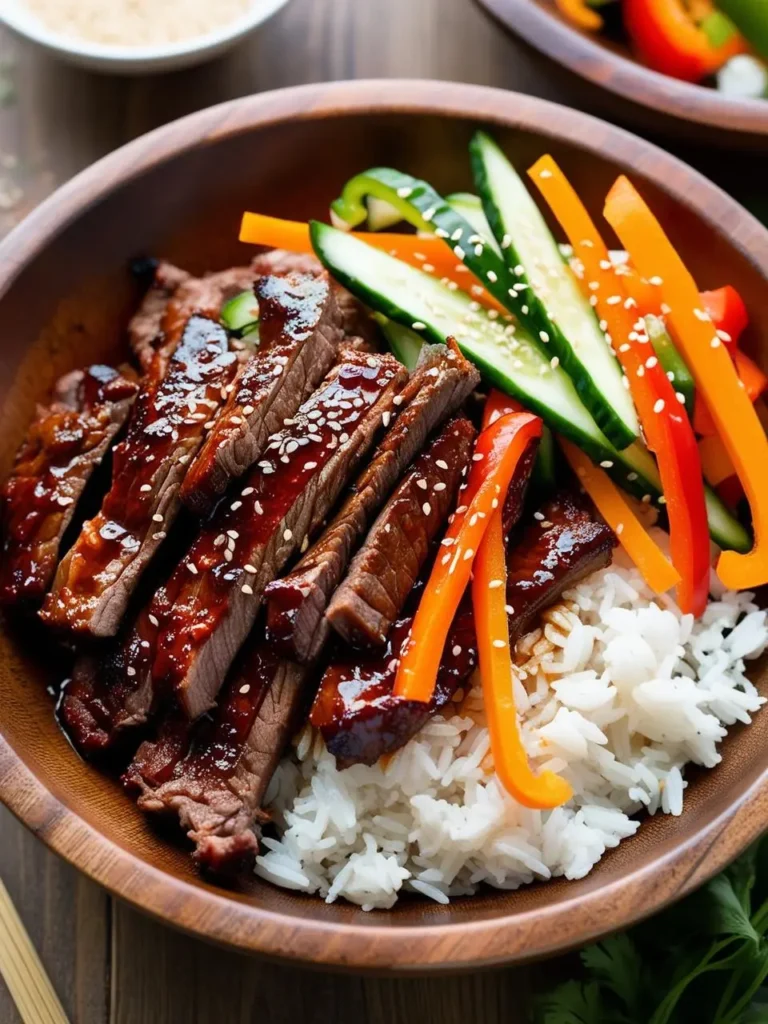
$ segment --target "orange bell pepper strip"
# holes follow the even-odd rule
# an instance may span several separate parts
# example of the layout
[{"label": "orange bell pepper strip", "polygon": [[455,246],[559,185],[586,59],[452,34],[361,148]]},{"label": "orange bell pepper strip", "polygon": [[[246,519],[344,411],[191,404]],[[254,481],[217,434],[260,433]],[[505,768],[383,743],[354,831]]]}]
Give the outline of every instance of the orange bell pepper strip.
[{"label": "orange bell pepper strip", "polygon": [[701,300],[695,282],[650,209],[626,177],[620,177],[606,199],[605,214],[638,270],[650,280],[658,279],[664,303],[668,307],[667,322],[695,380],[697,389],[709,408],[720,436],[742,483],[751,508],[755,540],[754,548],[746,554],[730,551],[722,552],[717,567],[718,575],[725,586],[733,590],[750,589],[768,582],[768,439],[727,350],[715,333],[711,319],[701,308]]},{"label": "orange bell pepper strip", "polygon": [[627,263],[618,266],[615,270],[616,275],[620,278],[624,289],[629,297],[637,303],[636,310],[639,316],[653,315],[657,316],[661,315],[661,301],[659,290],[639,275],[631,265]]},{"label": "orange bell pepper strip", "polygon": [[714,435],[702,438],[698,443],[702,469],[707,480],[712,486],[716,487],[731,477],[735,475],[735,470],[727,451],[719,437]]},{"label": "orange bell pepper strip", "polygon": [[616,535],[619,542],[653,591],[662,594],[680,583],[680,575],[644,527],[622,494],[605,472],[598,467],[577,447],[560,436],[560,444],[570,465],[580,482],[600,513]]},{"label": "orange bell pepper strip", "polygon": [[[757,364],[744,353],[732,346],[727,346],[736,367],[739,378],[750,401],[754,404],[768,388],[768,377]],[[717,430],[714,420],[705,402],[699,397],[696,401],[694,412],[694,429],[701,436],[708,437],[716,434]]]},{"label": "orange bell pepper strip", "polygon": [[510,648],[508,618],[506,608],[506,559],[501,508],[492,514],[475,560],[472,584],[472,595],[478,645],[479,663],[486,714],[496,775],[509,794],[524,806],[535,809],[551,809],[567,802],[574,795],[571,786],[554,772],[546,771],[537,774],[532,770],[522,740],[515,706],[513,682],[514,668]]},{"label": "orange bell pepper strip", "polygon": [[[439,278],[446,278],[467,291],[472,290],[473,297],[488,307],[509,314],[478,282],[442,239],[415,235],[379,232],[355,232],[355,237]],[[245,211],[242,218],[239,240],[245,243],[283,249],[293,252],[314,255],[307,223],[287,220]]]},{"label": "orange bell pepper strip", "polygon": [[564,16],[573,24],[588,31],[597,32],[603,28],[603,18],[583,0],[555,0],[557,7]]},{"label": "orange bell pepper strip", "polygon": [[449,629],[469,581],[474,559],[493,513],[501,507],[518,463],[531,440],[542,436],[542,421],[531,413],[518,413],[502,417],[481,433],[477,441],[468,479],[459,496],[460,506],[455,512],[442,543],[445,553],[438,556],[424,590],[413,624],[409,639],[401,658],[393,691],[396,697],[429,703],[434,690],[439,666]]},{"label": "orange bell pepper strip", "polygon": [[698,616],[703,613],[708,599],[711,559],[704,486],[695,437],[687,414],[676,397],[674,389],[648,342],[643,322],[638,320],[635,301],[623,288],[624,277],[616,277],[608,259],[607,247],[579,197],[551,156],[544,156],[528,172],[540,190],[566,234],[585,270],[582,286],[594,305],[623,369],[650,448],[656,454],[669,518],[672,562],[681,577],[676,598],[682,610]]}]

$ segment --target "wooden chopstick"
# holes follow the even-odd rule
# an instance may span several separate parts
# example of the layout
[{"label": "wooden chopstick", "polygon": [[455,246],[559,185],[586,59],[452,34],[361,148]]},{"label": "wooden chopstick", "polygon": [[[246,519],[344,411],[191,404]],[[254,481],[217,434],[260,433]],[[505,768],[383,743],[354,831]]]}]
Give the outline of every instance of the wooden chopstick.
[{"label": "wooden chopstick", "polygon": [[35,950],[5,886],[0,879],[0,971],[20,1014],[24,1024],[70,1024],[39,957]]}]

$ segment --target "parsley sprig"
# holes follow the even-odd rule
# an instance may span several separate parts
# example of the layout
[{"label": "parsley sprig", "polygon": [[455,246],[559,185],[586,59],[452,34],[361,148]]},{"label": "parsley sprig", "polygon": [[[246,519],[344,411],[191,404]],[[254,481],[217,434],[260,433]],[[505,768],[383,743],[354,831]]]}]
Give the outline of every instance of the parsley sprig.
[{"label": "parsley sprig", "polygon": [[583,975],[537,997],[535,1016],[536,1024],[768,1024],[768,835],[732,865],[697,892],[650,921],[582,950]]}]

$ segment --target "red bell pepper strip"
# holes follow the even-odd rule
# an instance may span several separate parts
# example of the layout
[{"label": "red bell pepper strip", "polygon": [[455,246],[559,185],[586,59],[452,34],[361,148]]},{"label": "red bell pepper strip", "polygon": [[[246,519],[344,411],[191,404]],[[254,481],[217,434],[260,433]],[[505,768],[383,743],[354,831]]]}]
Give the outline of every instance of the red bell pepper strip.
[{"label": "red bell pepper strip", "polygon": [[720,332],[719,336],[726,345],[735,347],[749,322],[749,316],[744,302],[739,293],[730,284],[714,290],[701,292],[701,298],[704,310],[709,314],[716,328]]},{"label": "red bell pepper strip", "polygon": [[733,590],[750,589],[768,582],[768,439],[726,348],[716,335],[711,319],[701,308],[701,299],[694,280],[646,203],[628,180],[621,176],[612,188],[606,201],[605,216],[616,232],[638,270],[650,280],[658,279],[664,303],[668,307],[667,322],[695,380],[698,393],[708,405],[716,426],[744,488],[751,508],[755,539],[754,548],[748,553],[722,552],[716,569],[725,586]]},{"label": "red bell pepper strip", "polygon": [[467,482],[459,496],[460,504],[442,542],[443,553],[439,555],[428,580],[417,611],[409,639],[401,659],[393,691],[395,696],[429,703],[433,693],[438,671],[449,629],[469,581],[474,559],[493,513],[501,508],[518,462],[532,439],[541,437],[542,421],[531,413],[518,413],[502,417],[481,433],[477,441]]},{"label": "red bell pepper strip", "polygon": [[622,10],[626,31],[637,53],[649,67],[671,77],[695,83],[714,73],[731,57],[745,49],[745,42],[738,32],[720,46],[713,45],[704,31],[695,21],[683,0],[623,0]]},{"label": "red bell pepper strip", "polygon": [[503,416],[513,413],[525,411],[521,403],[512,397],[494,388],[489,393],[484,407],[482,425],[483,430],[490,426]]},{"label": "red bell pepper strip", "polygon": [[623,289],[623,276],[617,277],[610,264],[606,245],[577,194],[553,159],[545,155],[528,171],[563,228],[585,270],[582,284],[586,294],[591,296],[627,378],[649,447],[656,454],[669,518],[672,561],[680,576],[677,597],[681,610],[698,615],[703,613],[708,599],[711,559],[704,486],[696,440],[686,412],[647,340],[642,320],[638,323],[635,302]]},{"label": "red bell pepper strip", "polygon": [[508,619],[506,608],[506,561],[501,509],[497,509],[491,516],[475,560],[472,584],[472,592],[484,702],[496,775],[511,796],[526,807],[543,810],[553,808],[567,802],[573,795],[572,787],[563,779],[551,771],[544,771],[537,775],[531,768],[522,740],[515,706],[513,682],[514,668],[510,649]]}]

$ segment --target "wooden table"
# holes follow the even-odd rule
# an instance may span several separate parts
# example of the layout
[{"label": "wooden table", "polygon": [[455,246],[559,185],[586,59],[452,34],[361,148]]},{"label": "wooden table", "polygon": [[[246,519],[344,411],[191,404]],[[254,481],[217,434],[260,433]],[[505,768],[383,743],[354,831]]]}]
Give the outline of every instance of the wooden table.
[{"label": "wooden table", "polygon": [[[0,234],[5,232],[56,186],[108,151],[151,128],[203,106],[248,93],[305,82],[358,77],[435,77],[506,87],[606,112],[604,96],[548,65],[498,29],[470,0],[294,0],[255,37],[224,59],[195,70],[162,77],[133,80],[96,76],[57,65],[0,30]],[[531,973],[509,970],[451,979],[395,981],[334,976],[269,965],[210,947],[166,928],[119,904],[47,851],[0,808],[0,871],[74,1024],[226,1024],[255,1021],[265,1024],[324,1022],[391,1024],[510,1024],[528,1019],[523,1007]],[[766,160],[692,149],[681,153],[751,205],[759,203],[757,184],[766,171]],[[13,1024],[20,1018],[0,981],[0,1024]]]}]

